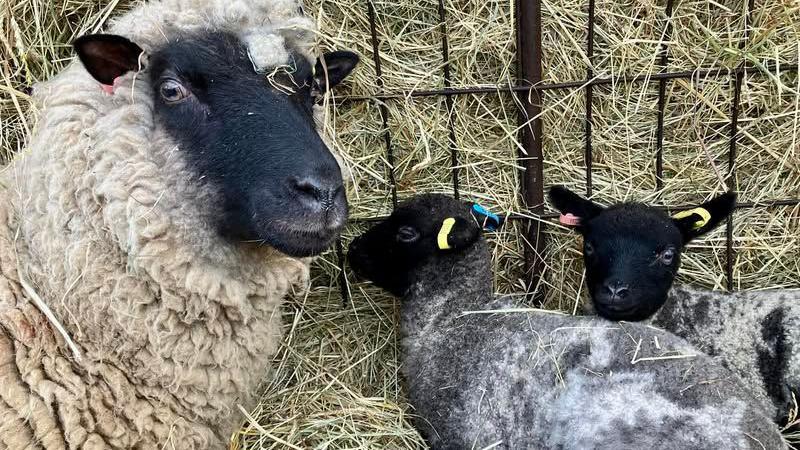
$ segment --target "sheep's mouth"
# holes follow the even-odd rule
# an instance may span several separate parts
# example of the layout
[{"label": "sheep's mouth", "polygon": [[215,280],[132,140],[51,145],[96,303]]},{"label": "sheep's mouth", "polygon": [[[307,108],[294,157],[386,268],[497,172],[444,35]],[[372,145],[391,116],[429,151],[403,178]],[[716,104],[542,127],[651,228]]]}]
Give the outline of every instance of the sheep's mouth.
[{"label": "sheep's mouth", "polygon": [[328,249],[339,235],[340,229],[329,230],[319,227],[293,227],[284,226],[265,231],[263,242],[281,252],[294,257],[306,257],[315,256],[323,252]]}]

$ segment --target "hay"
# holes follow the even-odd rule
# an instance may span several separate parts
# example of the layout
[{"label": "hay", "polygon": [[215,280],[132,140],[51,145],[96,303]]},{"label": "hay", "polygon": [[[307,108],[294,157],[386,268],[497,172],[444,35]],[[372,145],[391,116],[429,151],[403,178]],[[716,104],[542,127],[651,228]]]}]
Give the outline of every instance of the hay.
[{"label": "hay", "polygon": [[[363,64],[330,100],[326,126],[351,170],[352,220],[342,244],[367,226],[364,220],[389,214],[393,204],[392,174],[399,199],[421,192],[453,192],[449,123],[453,124],[460,194],[502,213],[523,213],[519,197],[517,102],[509,92],[453,96],[451,111],[443,96],[361,101],[344,98],[445,87],[441,33],[447,28],[452,87],[508,85],[516,79],[513,0],[445,0],[445,26],[440,25],[438,1],[373,2],[383,84],[376,78],[368,8],[362,0],[307,0],[306,10],[319,25],[319,49],[349,48],[361,54]],[[668,71],[718,67],[733,69],[744,60],[759,68],[744,76],[741,88],[735,183],[745,203],[800,197],[800,77],[781,68],[797,63],[800,52],[800,6],[792,2],[758,2],[748,40],[744,28],[745,1],[676,0],[671,20],[666,16],[666,0],[637,2],[596,1],[595,49],[590,62],[586,47],[587,1],[543,0],[544,82],[583,80],[589,67],[601,79],[660,72],[661,45],[669,46]],[[233,437],[232,448],[417,448],[424,446],[410,424],[412,412],[404,401],[398,371],[395,299],[345,273],[347,286],[340,286],[339,257],[331,250],[314,265],[313,289],[290,299],[285,310],[286,340],[265,383],[262,401]],[[593,87],[593,194],[600,202],[636,198],[664,205],[686,205],[722,191],[728,174],[729,128],[735,75],[666,81],[663,150],[663,189],[657,190],[655,161],[658,83],[613,84]],[[7,0],[0,8],[0,71],[0,158],[5,159],[21,150],[31,123],[27,87],[61,69],[71,53],[67,43],[85,31],[99,29],[109,15],[124,12],[129,0]],[[800,285],[800,206],[756,207],[738,211],[734,220],[734,285],[738,290]],[[545,92],[544,113],[545,184],[561,183],[585,191],[584,131],[585,89],[575,88]],[[544,277],[547,307],[573,312],[586,297],[578,239],[568,230],[548,220]],[[684,259],[680,280],[717,289],[726,286],[725,231],[719,230],[692,244]],[[524,285],[522,221],[512,221],[500,232],[491,236],[496,291],[519,294]],[[390,170],[386,145],[387,133],[394,158],[394,171]]]}]

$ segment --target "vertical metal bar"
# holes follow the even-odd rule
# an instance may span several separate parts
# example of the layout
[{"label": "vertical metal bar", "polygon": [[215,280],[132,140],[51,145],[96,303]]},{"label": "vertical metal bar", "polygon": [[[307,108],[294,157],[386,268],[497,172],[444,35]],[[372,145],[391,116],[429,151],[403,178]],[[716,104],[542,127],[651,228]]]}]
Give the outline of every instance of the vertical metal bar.
[{"label": "vertical metal bar", "polygon": [[593,86],[590,82],[593,77],[594,30],[595,14],[595,0],[589,0],[588,21],[587,44],[587,55],[589,62],[587,69],[587,84],[585,94],[586,98],[585,123],[585,153],[584,158],[586,170],[585,176],[587,197],[591,197],[592,193],[592,132],[593,120],[592,116],[593,110]]},{"label": "vertical metal bar", "polygon": [[[397,205],[397,188],[394,173],[394,167],[395,163],[388,124],[388,109],[383,101],[380,101],[379,107],[384,133],[384,138],[389,166],[389,177],[391,189],[393,207]],[[373,52],[373,59],[375,64],[376,74],[376,83],[378,87],[379,94],[384,94],[384,84],[382,76],[381,64],[381,60],[379,52],[379,45],[377,35],[375,13],[373,2],[368,0],[367,4]]]},{"label": "vertical metal bar", "polygon": [[[520,165],[524,168],[521,174],[522,184],[522,195],[524,207],[534,214],[542,214],[544,210],[544,187],[543,182],[542,121],[540,116],[543,99],[543,93],[539,90],[530,90],[527,98],[522,98],[523,106],[520,116],[521,124],[521,140],[522,148],[519,152]],[[524,84],[535,85],[542,80],[541,13],[541,0],[518,0],[518,51],[519,77]],[[539,286],[539,280],[543,272],[544,264],[542,257],[544,249],[544,237],[541,231],[541,221],[529,221],[524,236],[526,241],[525,250],[525,265],[529,279],[527,289],[530,293]],[[544,297],[541,288],[536,293],[534,300],[541,303]]]},{"label": "vertical metal bar", "polygon": [[[737,73],[735,78],[734,91],[734,96],[731,109],[730,138],[730,145],[728,159],[728,175],[726,181],[729,189],[736,190],[735,167],[736,152],[738,129],[738,114],[742,81],[743,77]],[[733,291],[733,262],[734,258],[733,243],[733,224],[732,217],[729,216],[726,223],[726,269],[727,289]]]},{"label": "vertical metal bar", "polygon": [[[733,99],[731,110],[730,135],[730,145],[728,157],[728,175],[726,181],[728,188],[737,191],[738,189],[736,181],[736,164],[739,110],[741,90],[744,77],[746,73],[746,61],[743,60],[740,64],[741,70],[736,73],[734,86]],[[727,288],[731,292],[734,286],[733,263],[735,256],[733,246],[733,221],[732,215],[727,217],[726,228],[726,266]],[[754,7],[754,0],[749,0],[747,4],[747,8],[744,14],[744,29],[745,37],[739,47],[743,49],[749,39],[751,19],[750,15]]]},{"label": "vertical metal bar", "polygon": [[[656,185],[657,191],[661,191],[663,187],[663,149],[664,127],[664,120],[666,97],[666,91],[667,79],[659,79],[658,107],[657,132],[656,167]],[[660,64],[662,73],[667,72],[668,58],[668,46],[667,41],[671,38],[672,24],[673,0],[668,0],[666,4],[665,14],[667,19],[664,35],[664,41],[661,47]]]},{"label": "vertical metal bar", "polygon": [[[455,111],[454,106],[453,99],[451,94],[445,94],[445,100],[448,113],[448,126],[449,130],[448,143],[451,156],[451,168],[454,197],[458,199],[460,195],[459,190],[459,182],[458,159],[454,120]],[[449,58],[449,54],[448,31],[446,21],[446,14],[444,0],[438,0],[441,34],[441,42],[443,63],[444,81],[444,85],[445,89],[450,89],[451,85],[451,76]]]}]

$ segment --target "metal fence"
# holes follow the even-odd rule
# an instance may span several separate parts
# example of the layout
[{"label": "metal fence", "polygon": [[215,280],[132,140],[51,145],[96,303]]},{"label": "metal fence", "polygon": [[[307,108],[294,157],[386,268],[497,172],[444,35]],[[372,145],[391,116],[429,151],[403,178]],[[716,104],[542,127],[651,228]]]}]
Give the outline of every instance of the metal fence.
[{"label": "metal fence", "polygon": [[[543,144],[544,133],[541,115],[546,93],[578,88],[585,89],[586,106],[584,127],[585,147],[584,151],[586,194],[592,195],[592,99],[594,86],[639,83],[658,83],[658,112],[657,116],[655,176],[658,190],[663,187],[663,154],[664,120],[667,81],[675,79],[694,79],[733,76],[732,97],[730,108],[728,165],[725,180],[731,190],[736,190],[735,182],[740,94],[745,75],[765,76],[765,70],[747,65],[744,60],[735,68],[706,68],[688,71],[668,72],[669,54],[668,42],[672,31],[671,21],[667,19],[663,42],[659,52],[659,73],[609,78],[595,77],[592,70],[594,51],[595,0],[589,0],[588,9],[586,53],[590,62],[585,79],[555,83],[542,83],[541,0],[516,0],[517,68],[518,79],[516,85],[501,85],[451,88],[448,36],[444,0],[438,2],[444,82],[443,89],[385,92],[382,76],[375,8],[371,0],[366,3],[369,21],[378,92],[371,96],[352,96],[341,99],[341,103],[365,101],[378,101],[389,168],[389,177],[393,205],[397,205],[397,188],[392,168],[395,162],[388,120],[389,112],[384,102],[412,97],[444,96],[449,116],[448,124],[453,196],[459,197],[459,181],[458,158],[454,121],[453,96],[475,94],[513,95],[522,107],[520,113],[520,140],[522,147],[517,160],[523,169],[520,178],[520,194],[527,215],[511,215],[506,219],[526,221],[523,239],[525,250],[525,272],[528,276],[527,285],[529,293],[538,286],[544,265],[543,257],[545,242],[540,219],[554,219],[557,215],[544,213]],[[727,221],[725,267],[728,290],[734,290],[733,269],[734,254],[733,239],[733,222],[730,216]],[[800,204],[800,197],[756,202],[737,202],[736,209],[763,207],[792,206]],[[750,37],[754,0],[748,0],[744,14],[745,38],[740,47],[744,47]],[[339,279],[344,301],[349,300],[343,270]],[[675,0],[667,0],[665,10],[666,18],[671,20]],[[341,269],[344,263],[343,249],[340,241],[336,249]],[[782,72],[797,72],[798,64],[779,66]],[[671,205],[664,208],[673,212],[691,207],[686,205]],[[766,72],[775,68],[766,64]]]}]

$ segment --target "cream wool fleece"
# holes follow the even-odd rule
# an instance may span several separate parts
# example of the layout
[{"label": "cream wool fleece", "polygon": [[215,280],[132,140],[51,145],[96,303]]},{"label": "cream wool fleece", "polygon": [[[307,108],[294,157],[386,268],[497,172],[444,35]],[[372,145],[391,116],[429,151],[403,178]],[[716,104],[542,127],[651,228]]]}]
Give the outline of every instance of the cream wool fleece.
[{"label": "cream wool fleece", "polygon": [[[281,337],[279,305],[289,289],[307,279],[309,258],[291,258],[266,247],[225,242],[212,229],[215,194],[189,171],[176,144],[155,124],[149,84],[131,72],[120,78],[115,95],[107,95],[77,61],[34,91],[40,115],[28,148],[0,176],[0,449],[47,448],[222,448],[238,421],[237,404],[249,409]],[[311,44],[309,19],[302,18],[296,1],[165,0],[142,5],[114,21],[108,32],[125,36],[148,51],[183,32],[198,29],[223,29],[239,33],[245,42],[262,42],[250,47],[251,59],[259,69],[280,63],[287,53],[279,44]],[[47,304],[81,351],[77,360],[53,326],[31,301],[36,294]]]}]

